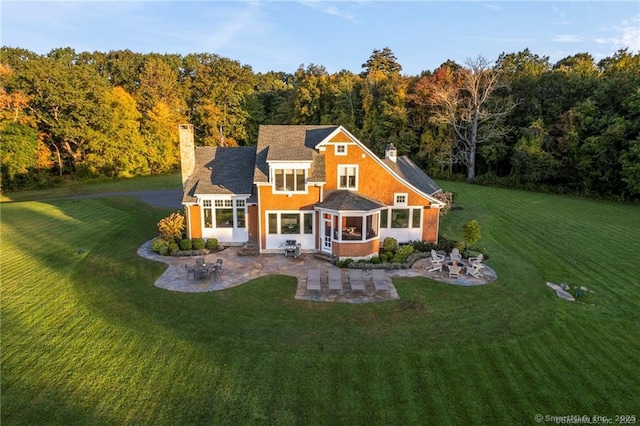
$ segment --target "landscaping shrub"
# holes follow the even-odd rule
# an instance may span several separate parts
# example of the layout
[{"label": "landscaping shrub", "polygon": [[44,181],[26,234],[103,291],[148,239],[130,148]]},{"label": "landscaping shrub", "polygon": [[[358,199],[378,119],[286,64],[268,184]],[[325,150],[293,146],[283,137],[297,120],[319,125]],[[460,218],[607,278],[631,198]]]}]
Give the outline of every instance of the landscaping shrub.
[{"label": "landscaping shrub", "polygon": [[192,241],[192,246],[193,250],[203,250],[205,247],[205,240],[202,238],[194,238]]},{"label": "landscaping shrub", "polygon": [[184,224],[185,220],[183,216],[178,213],[172,213],[171,215],[159,221],[157,225],[160,233],[163,238],[168,241],[173,241],[177,242],[181,240],[183,234],[184,228]]},{"label": "landscaping shrub", "polygon": [[369,261],[369,263],[376,265],[381,263],[380,258],[376,256],[373,256]]},{"label": "landscaping shrub", "polygon": [[169,243],[165,240],[159,237],[157,238],[156,238],[152,241],[151,250],[159,254],[162,249],[165,249],[165,254],[167,249],[168,250]]},{"label": "landscaping shrub", "polygon": [[413,246],[413,247],[416,252],[429,252],[433,249],[436,249],[436,244],[423,241],[413,241],[409,243]]},{"label": "landscaping shrub", "polygon": [[461,228],[461,235],[463,236],[465,244],[465,249],[474,244],[480,239],[480,227],[478,222],[474,219],[464,224]]},{"label": "landscaping shrub", "polygon": [[387,263],[388,259],[388,255],[386,253],[382,253],[381,255],[380,253],[379,259],[380,263]]},{"label": "landscaping shrub", "polygon": [[348,258],[346,259],[342,262],[344,266],[345,267],[349,267],[350,264],[354,262],[355,261],[351,258]]},{"label": "landscaping shrub", "polygon": [[393,262],[396,263],[405,263],[410,255],[413,254],[414,250],[413,246],[408,244],[402,246],[398,248],[394,257],[393,258]]},{"label": "landscaping shrub", "polygon": [[179,249],[179,247],[177,243],[175,242],[170,242],[168,245],[168,252],[171,253],[177,252]]},{"label": "landscaping shrub", "polygon": [[182,250],[186,251],[187,250],[191,250],[192,246],[192,244],[191,239],[181,239],[179,244],[180,250]]},{"label": "landscaping shrub", "polygon": [[383,245],[382,247],[384,252],[390,252],[395,253],[396,250],[398,246],[398,241],[394,238],[390,237],[386,237],[383,241]]},{"label": "landscaping shrub", "polygon": [[219,244],[217,239],[215,238],[209,238],[206,243],[206,248],[213,251],[219,250],[218,249]]}]

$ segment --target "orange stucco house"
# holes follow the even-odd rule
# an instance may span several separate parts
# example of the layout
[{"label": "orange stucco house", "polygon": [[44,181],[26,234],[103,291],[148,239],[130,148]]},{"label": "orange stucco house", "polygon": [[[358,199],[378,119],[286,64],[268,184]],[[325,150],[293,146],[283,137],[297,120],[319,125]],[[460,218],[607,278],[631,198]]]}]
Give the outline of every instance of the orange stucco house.
[{"label": "orange stucco house", "polygon": [[192,125],[180,125],[180,136],[184,193],[183,197],[188,237],[216,238],[223,244],[237,244],[252,243],[258,246],[261,253],[282,252],[286,240],[296,240],[302,252],[323,252],[339,258],[368,258],[378,254],[381,242],[387,237],[393,237],[400,243],[419,240],[433,242],[437,240],[441,202],[432,196],[442,190],[406,156],[398,156],[394,146],[388,145],[384,159],[378,157],[344,128],[336,125],[260,125],[257,147],[195,147]]}]

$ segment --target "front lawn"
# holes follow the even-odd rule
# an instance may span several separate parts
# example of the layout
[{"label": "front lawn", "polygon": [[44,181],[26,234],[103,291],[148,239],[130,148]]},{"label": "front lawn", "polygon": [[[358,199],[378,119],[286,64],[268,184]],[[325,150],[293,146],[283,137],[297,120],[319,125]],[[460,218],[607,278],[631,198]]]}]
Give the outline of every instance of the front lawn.
[{"label": "front lawn", "polygon": [[[135,249],[155,234],[155,223],[170,211],[150,208],[133,198],[119,197],[70,201],[10,203],[2,205],[2,376],[2,424],[416,424],[535,424],[534,415],[640,415],[640,377],[640,283],[633,258],[640,250],[640,210],[636,207],[445,182],[444,186],[455,191],[464,210],[452,212],[443,222],[441,232],[455,239],[461,224],[475,217],[482,227],[481,245],[491,254],[490,265],[498,272],[498,281],[483,287],[458,287],[418,278],[394,280],[401,300],[360,306],[295,301],[296,282],[292,277],[270,276],[218,293],[176,294],[153,287],[165,266],[139,258]],[[571,303],[558,299],[545,284],[547,280],[583,285],[595,291],[588,300]]]}]

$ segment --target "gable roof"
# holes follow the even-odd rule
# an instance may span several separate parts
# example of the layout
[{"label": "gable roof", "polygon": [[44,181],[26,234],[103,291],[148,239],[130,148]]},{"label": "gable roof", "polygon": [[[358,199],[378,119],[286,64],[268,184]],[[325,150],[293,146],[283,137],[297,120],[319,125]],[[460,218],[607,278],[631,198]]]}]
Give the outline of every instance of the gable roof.
[{"label": "gable roof", "polygon": [[324,181],[324,159],[316,153],[315,146],[333,132],[339,126],[331,125],[261,125],[259,129],[255,167],[253,179],[255,183],[268,182],[269,168],[267,163],[276,161],[289,162],[312,162],[312,174],[315,183]]},{"label": "gable roof", "polygon": [[197,202],[197,195],[214,194],[251,194],[253,186],[253,173],[256,157],[256,147],[196,147],[195,152],[195,164],[194,173],[186,182],[183,202],[188,203]]},{"label": "gable roof", "polygon": [[330,125],[260,125],[259,130],[257,148],[258,152],[268,148],[266,161],[312,161],[315,146],[335,130],[338,126]]},{"label": "gable roof", "polygon": [[316,207],[333,210],[352,211],[367,211],[376,210],[385,207],[385,205],[379,201],[361,194],[355,191],[345,190],[334,190],[332,191],[328,191],[323,201],[316,204]]},{"label": "gable roof", "polygon": [[397,157],[395,162],[387,158],[382,160],[386,166],[393,170],[398,175],[403,179],[410,183],[421,191],[430,195],[441,191],[440,187],[421,169],[411,160],[406,156]]}]

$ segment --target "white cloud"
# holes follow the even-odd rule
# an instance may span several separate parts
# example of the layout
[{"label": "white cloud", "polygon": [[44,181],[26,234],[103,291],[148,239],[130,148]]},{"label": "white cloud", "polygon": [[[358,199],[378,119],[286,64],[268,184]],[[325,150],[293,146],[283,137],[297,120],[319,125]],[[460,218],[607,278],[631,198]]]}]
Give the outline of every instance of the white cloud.
[{"label": "white cloud", "polygon": [[611,37],[601,37],[593,38],[594,42],[600,45],[609,45],[614,50],[624,48],[628,48],[632,51],[640,51],[640,14],[639,16],[624,20],[618,25],[610,29],[615,35]]}]

